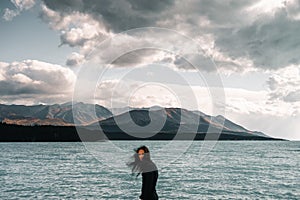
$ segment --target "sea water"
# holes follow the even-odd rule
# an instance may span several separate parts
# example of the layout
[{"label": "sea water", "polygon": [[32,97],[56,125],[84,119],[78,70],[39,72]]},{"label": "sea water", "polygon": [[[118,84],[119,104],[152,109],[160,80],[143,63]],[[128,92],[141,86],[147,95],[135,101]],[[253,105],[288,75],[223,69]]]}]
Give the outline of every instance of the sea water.
[{"label": "sea water", "polygon": [[[177,150],[168,147],[169,141],[112,141],[114,142],[81,143],[0,143],[0,199],[123,199],[131,199],[136,200],[140,194],[141,186],[141,176],[136,177],[131,175],[130,169],[126,168],[125,160],[130,158],[134,148],[144,144],[150,148],[153,161],[159,166],[159,178],[157,184],[157,189],[160,199],[296,199],[300,199],[300,142],[286,141],[220,141],[216,142],[200,141],[195,141],[186,148],[186,141],[176,142]],[[208,145],[209,151],[202,150],[204,143]],[[121,149],[123,151],[122,156],[124,160],[118,158]],[[114,161],[120,159],[119,163]],[[171,156],[176,154],[176,158]],[[101,146],[106,148],[97,148]]]}]

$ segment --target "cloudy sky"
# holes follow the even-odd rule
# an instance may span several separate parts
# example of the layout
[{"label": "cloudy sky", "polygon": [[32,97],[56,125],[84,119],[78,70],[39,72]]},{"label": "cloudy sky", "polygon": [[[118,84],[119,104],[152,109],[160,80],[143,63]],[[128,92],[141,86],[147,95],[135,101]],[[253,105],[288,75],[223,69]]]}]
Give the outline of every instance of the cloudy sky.
[{"label": "cloudy sky", "polygon": [[31,0],[1,0],[0,5],[0,92],[1,96],[0,103],[9,104],[50,104],[71,101],[73,96],[78,100],[101,104],[108,107],[130,106],[138,107],[158,105],[170,107],[174,106],[203,111],[209,114],[221,114],[249,129],[262,131],[271,136],[292,139],[300,139],[300,11],[300,0],[188,0],[184,1],[168,0],[164,1],[130,0],[119,1],[109,0],[45,0],[41,1]]}]

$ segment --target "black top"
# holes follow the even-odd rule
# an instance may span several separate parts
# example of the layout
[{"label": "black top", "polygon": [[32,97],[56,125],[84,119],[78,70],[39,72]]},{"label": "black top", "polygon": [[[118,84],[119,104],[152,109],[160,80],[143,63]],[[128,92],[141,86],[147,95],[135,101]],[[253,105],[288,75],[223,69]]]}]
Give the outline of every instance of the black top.
[{"label": "black top", "polygon": [[142,191],[141,189],[142,194],[140,195],[140,199],[145,200],[158,200],[158,196],[156,192],[156,185],[158,177],[158,171],[156,165],[152,162],[144,161],[146,162],[144,166],[145,167],[142,174]]}]

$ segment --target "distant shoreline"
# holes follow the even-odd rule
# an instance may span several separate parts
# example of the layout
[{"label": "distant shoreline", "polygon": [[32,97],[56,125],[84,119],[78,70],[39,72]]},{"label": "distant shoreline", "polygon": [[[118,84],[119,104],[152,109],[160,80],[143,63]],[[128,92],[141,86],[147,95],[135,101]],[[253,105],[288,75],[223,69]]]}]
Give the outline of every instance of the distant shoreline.
[{"label": "distant shoreline", "polygon": [[[89,130],[85,128],[81,127],[81,128],[73,126],[53,126],[49,125],[37,126],[28,126],[8,124],[2,123],[0,126],[0,142],[90,142],[112,140],[174,140],[175,133],[170,132],[166,133],[160,132],[151,137],[145,138],[137,138],[127,134],[123,132],[109,132],[101,133],[95,130]],[[215,133],[208,133],[209,135],[205,133],[189,134],[191,133],[181,133],[176,135],[176,140],[225,140],[238,141],[245,140],[268,141],[272,141],[276,140],[283,141],[287,141],[287,140],[278,138],[264,137],[255,135],[251,136],[243,136],[238,132],[227,132],[223,131],[221,134]],[[77,129],[80,130],[80,137],[78,134]]]}]

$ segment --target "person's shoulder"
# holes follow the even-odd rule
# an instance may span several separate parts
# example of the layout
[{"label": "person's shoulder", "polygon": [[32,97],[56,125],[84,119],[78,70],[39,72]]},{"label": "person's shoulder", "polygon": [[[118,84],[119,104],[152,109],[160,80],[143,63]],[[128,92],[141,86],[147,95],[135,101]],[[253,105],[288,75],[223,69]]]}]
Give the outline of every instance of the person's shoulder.
[{"label": "person's shoulder", "polygon": [[145,161],[143,164],[143,171],[144,173],[149,172],[157,171],[158,170],[157,167],[154,162],[150,161]]},{"label": "person's shoulder", "polygon": [[156,164],[152,161],[150,161],[149,164],[150,165],[154,168],[152,169],[156,169],[157,171],[157,167]]}]

